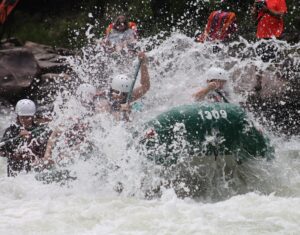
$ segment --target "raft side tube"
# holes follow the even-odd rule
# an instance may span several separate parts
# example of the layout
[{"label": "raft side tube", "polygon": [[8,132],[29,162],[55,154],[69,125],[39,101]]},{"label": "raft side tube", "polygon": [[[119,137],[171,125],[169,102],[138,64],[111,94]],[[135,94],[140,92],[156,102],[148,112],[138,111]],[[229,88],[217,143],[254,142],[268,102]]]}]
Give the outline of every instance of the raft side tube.
[{"label": "raft side tube", "polygon": [[198,104],[185,105],[174,108],[160,115],[156,118],[146,124],[146,128],[154,130],[155,135],[145,141],[146,148],[148,152],[149,159],[153,160],[158,164],[166,164],[168,165],[177,163],[177,160],[183,156],[199,155],[200,156],[234,155],[237,161],[243,161],[252,157],[265,157],[270,158],[272,154],[272,148],[270,148],[269,141],[262,133],[256,129],[251,121],[249,121],[243,109],[236,105],[227,103],[196,103]]}]

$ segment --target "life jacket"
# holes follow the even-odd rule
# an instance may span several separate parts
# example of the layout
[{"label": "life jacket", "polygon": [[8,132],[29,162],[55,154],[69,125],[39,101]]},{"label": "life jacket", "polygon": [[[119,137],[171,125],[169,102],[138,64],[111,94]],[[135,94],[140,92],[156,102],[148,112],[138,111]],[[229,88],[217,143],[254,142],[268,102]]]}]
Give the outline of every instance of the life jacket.
[{"label": "life jacket", "polygon": [[[223,90],[219,90],[218,92],[214,91],[209,93],[208,95],[207,93],[206,99],[207,101],[212,102],[226,102],[227,100],[228,94],[227,92]],[[225,100],[224,98],[225,96]]]},{"label": "life jacket", "polygon": [[3,0],[0,4],[0,25],[5,23],[6,20],[8,16],[16,6],[19,1],[20,0]]},{"label": "life jacket", "polygon": [[[132,29],[137,35],[137,26],[135,22],[129,22],[128,25],[128,29]],[[114,23],[111,23],[106,29],[105,33],[106,37],[113,31],[114,27]]]},{"label": "life jacket", "polygon": [[31,169],[31,164],[35,159],[44,157],[44,155],[49,137],[52,133],[50,129],[46,126],[42,125],[33,125],[33,127],[27,130],[32,132],[30,137],[25,139],[23,138],[14,138],[19,135],[20,131],[20,127],[18,124],[14,124],[5,130],[2,141],[6,141],[6,144],[0,149],[5,153],[5,157],[7,157],[7,170],[8,176],[15,176],[19,172],[24,170],[28,173]]},{"label": "life jacket", "polygon": [[223,41],[227,39],[235,32],[237,28],[235,23],[236,19],[236,16],[234,12],[214,11],[209,16],[207,24],[203,33],[197,36],[196,37],[196,42],[214,41],[219,40],[219,41]]},{"label": "life jacket", "polygon": [[[274,37],[278,38],[282,35],[284,28],[284,22],[282,18],[278,18],[273,16],[268,13],[261,10],[260,10],[257,17],[257,32],[256,34],[257,38],[265,38],[265,39]],[[283,14],[287,12],[286,0],[266,0],[266,5],[269,10],[271,10],[282,13]]]},{"label": "life jacket", "polygon": [[123,32],[118,31],[114,29],[114,23],[110,24],[106,30],[106,41],[114,45],[117,45],[121,43],[121,44],[125,42],[131,43],[131,42],[136,40],[137,38],[137,28],[135,23],[133,22],[129,22],[128,25],[128,29]]}]

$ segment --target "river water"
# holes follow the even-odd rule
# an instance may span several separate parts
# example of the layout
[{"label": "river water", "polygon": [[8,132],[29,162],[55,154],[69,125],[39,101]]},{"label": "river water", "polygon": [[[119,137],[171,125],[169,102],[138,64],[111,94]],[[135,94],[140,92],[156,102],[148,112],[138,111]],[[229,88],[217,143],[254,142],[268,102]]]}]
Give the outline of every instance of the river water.
[{"label": "river water", "polygon": [[[98,114],[87,119],[94,127],[87,137],[96,147],[90,152],[85,146],[70,153],[61,142],[58,147],[72,156],[72,164],[67,163],[63,166],[68,169],[78,178],[49,184],[36,180],[35,174],[21,174],[14,178],[6,177],[5,159],[0,159],[0,234],[107,234],[111,235],[132,234],[146,235],[161,234],[300,234],[300,139],[296,136],[290,138],[280,137],[265,128],[275,148],[275,159],[271,161],[255,160],[240,165],[231,179],[224,178],[221,171],[219,179],[206,186],[205,192],[198,197],[179,197],[173,187],[162,188],[158,196],[146,197],[148,190],[159,182],[158,167],[150,164],[136,147],[138,143],[133,134],[148,120],[171,107],[192,102],[191,94],[200,86],[205,83],[204,70],[213,65],[228,67],[231,74],[239,74],[240,78],[250,71],[249,64],[254,64],[262,67],[267,66],[256,60],[228,56],[214,53],[212,45],[205,44],[197,45],[189,38],[180,34],[174,34],[165,40],[160,42],[147,54],[150,58],[149,69],[151,80],[151,88],[143,100],[143,111],[132,113],[133,119],[130,124],[118,123],[105,114]],[[134,66],[124,59],[117,62],[107,58],[94,47],[88,47],[82,50],[83,58],[68,58],[80,81],[102,86],[105,80],[98,78],[117,73],[120,68],[134,71]],[[70,94],[64,94],[57,98],[55,109],[57,116],[52,126],[63,122],[67,127],[71,117],[79,117],[84,110]],[[1,132],[13,118],[12,114],[4,114],[0,116]],[[158,38],[141,42],[141,46],[159,42]],[[233,102],[238,102],[244,99],[242,95],[233,94]],[[244,52],[253,46],[246,44]],[[99,68],[104,69],[99,76]]]}]

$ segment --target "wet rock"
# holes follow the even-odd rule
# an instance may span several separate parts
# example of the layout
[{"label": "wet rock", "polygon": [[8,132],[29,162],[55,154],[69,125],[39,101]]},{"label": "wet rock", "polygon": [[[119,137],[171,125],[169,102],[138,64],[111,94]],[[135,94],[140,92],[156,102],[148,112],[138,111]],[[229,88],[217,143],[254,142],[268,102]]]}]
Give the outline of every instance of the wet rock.
[{"label": "wet rock", "polygon": [[[57,56],[57,54],[49,53],[47,54],[43,53],[38,53],[34,55],[37,60],[42,61],[46,61],[56,62],[58,61]],[[54,58],[54,61],[53,60]]]},{"label": "wet rock", "polygon": [[14,49],[0,50],[0,87],[1,97],[11,97],[20,95],[24,89],[29,87],[35,77],[37,77],[40,71],[39,65],[31,52],[24,48],[12,48]]},{"label": "wet rock", "polygon": [[[21,98],[31,98],[35,100],[41,100],[51,102],[55,99],[55,95],[57,92],[70,77],[64,72],[70,70],[64,56],[73,54],[73,52],[67,49],[61,48],[56,48],[49,46],[32,42],[27,42],[23,45],[16,39],[12,38],[1,42],[0,51],[0,96],[13,102]],[[4,48],[10,48],[8,49],[2,49]]]},{"label": "wet rock", "polygon": [[24,47],[30,50],[31,50],[34,55],[41,53],[46,54],[54,54],[62,56],[65,56],[74,55],[74,52],[65,48],[55,48],[47,45],[35,43],[36,42],[27,41],[24,45]]},{"label": "wet rock", "polygon": [[42,74],[47,73],[59,73],[67,69],[68,68],[66,64],[59,63],[55,63],[48,61],[38,61],[38,64],[41,69],[41,72]]},{"label": "wet rock", "polygon": [[71,51],[66,49],[60,48],[57,49],[50,46],[27,41],[24,46],[26,48],[32,52],[39,65],[42,74],[49,73],[61,73],[68,69],[68,65],[66,64],[65,59],[61,56],[64,55],[69,55],[73,53]]},{"label": "wet rock", "polygon": [[4,39],[6,40],[1,40],[0,45],[0,49],[4,50],[7,49],[11,49],[17,47],[21,47],[22,45],[21,41],[16,38],[12,37],[13,38]]}]

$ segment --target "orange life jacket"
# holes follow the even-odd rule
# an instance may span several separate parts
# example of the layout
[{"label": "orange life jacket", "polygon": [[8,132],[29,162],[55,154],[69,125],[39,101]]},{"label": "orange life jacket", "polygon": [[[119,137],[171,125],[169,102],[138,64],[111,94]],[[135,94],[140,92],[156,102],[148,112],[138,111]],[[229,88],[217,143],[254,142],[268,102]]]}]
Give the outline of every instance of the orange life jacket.
[{"label": "orange life jacket", "polygon": [[20,0],[9,1],[11,0],[3,0],[0,4],[0,25],[5,23],[6,20],[8,16],[16,6],[19,1]]},{"label": "orange life jacket", "polygon": [[[134,30],[136,34],[137,32],[137,26],[135,22],[129,22],[128,24],[128,28]],[[111,23],[106,29],[105,35],[108,36],[112,31],[114,27],[114,23]]]},{"label": "orange life jacket", "polygon": [[235,32],[236,31],[236,27],[235,23],[236,19],[236,16],[234,12],[214,11],[210,14],[210,15],[208,19],[207,25],[206,25],[204,33],[203,33],[196,37],[196,41],[199,42],[203,42],[207,40],[209,41],[213,41],[217,40],[222,41],[229,38],[231,34]]}]

